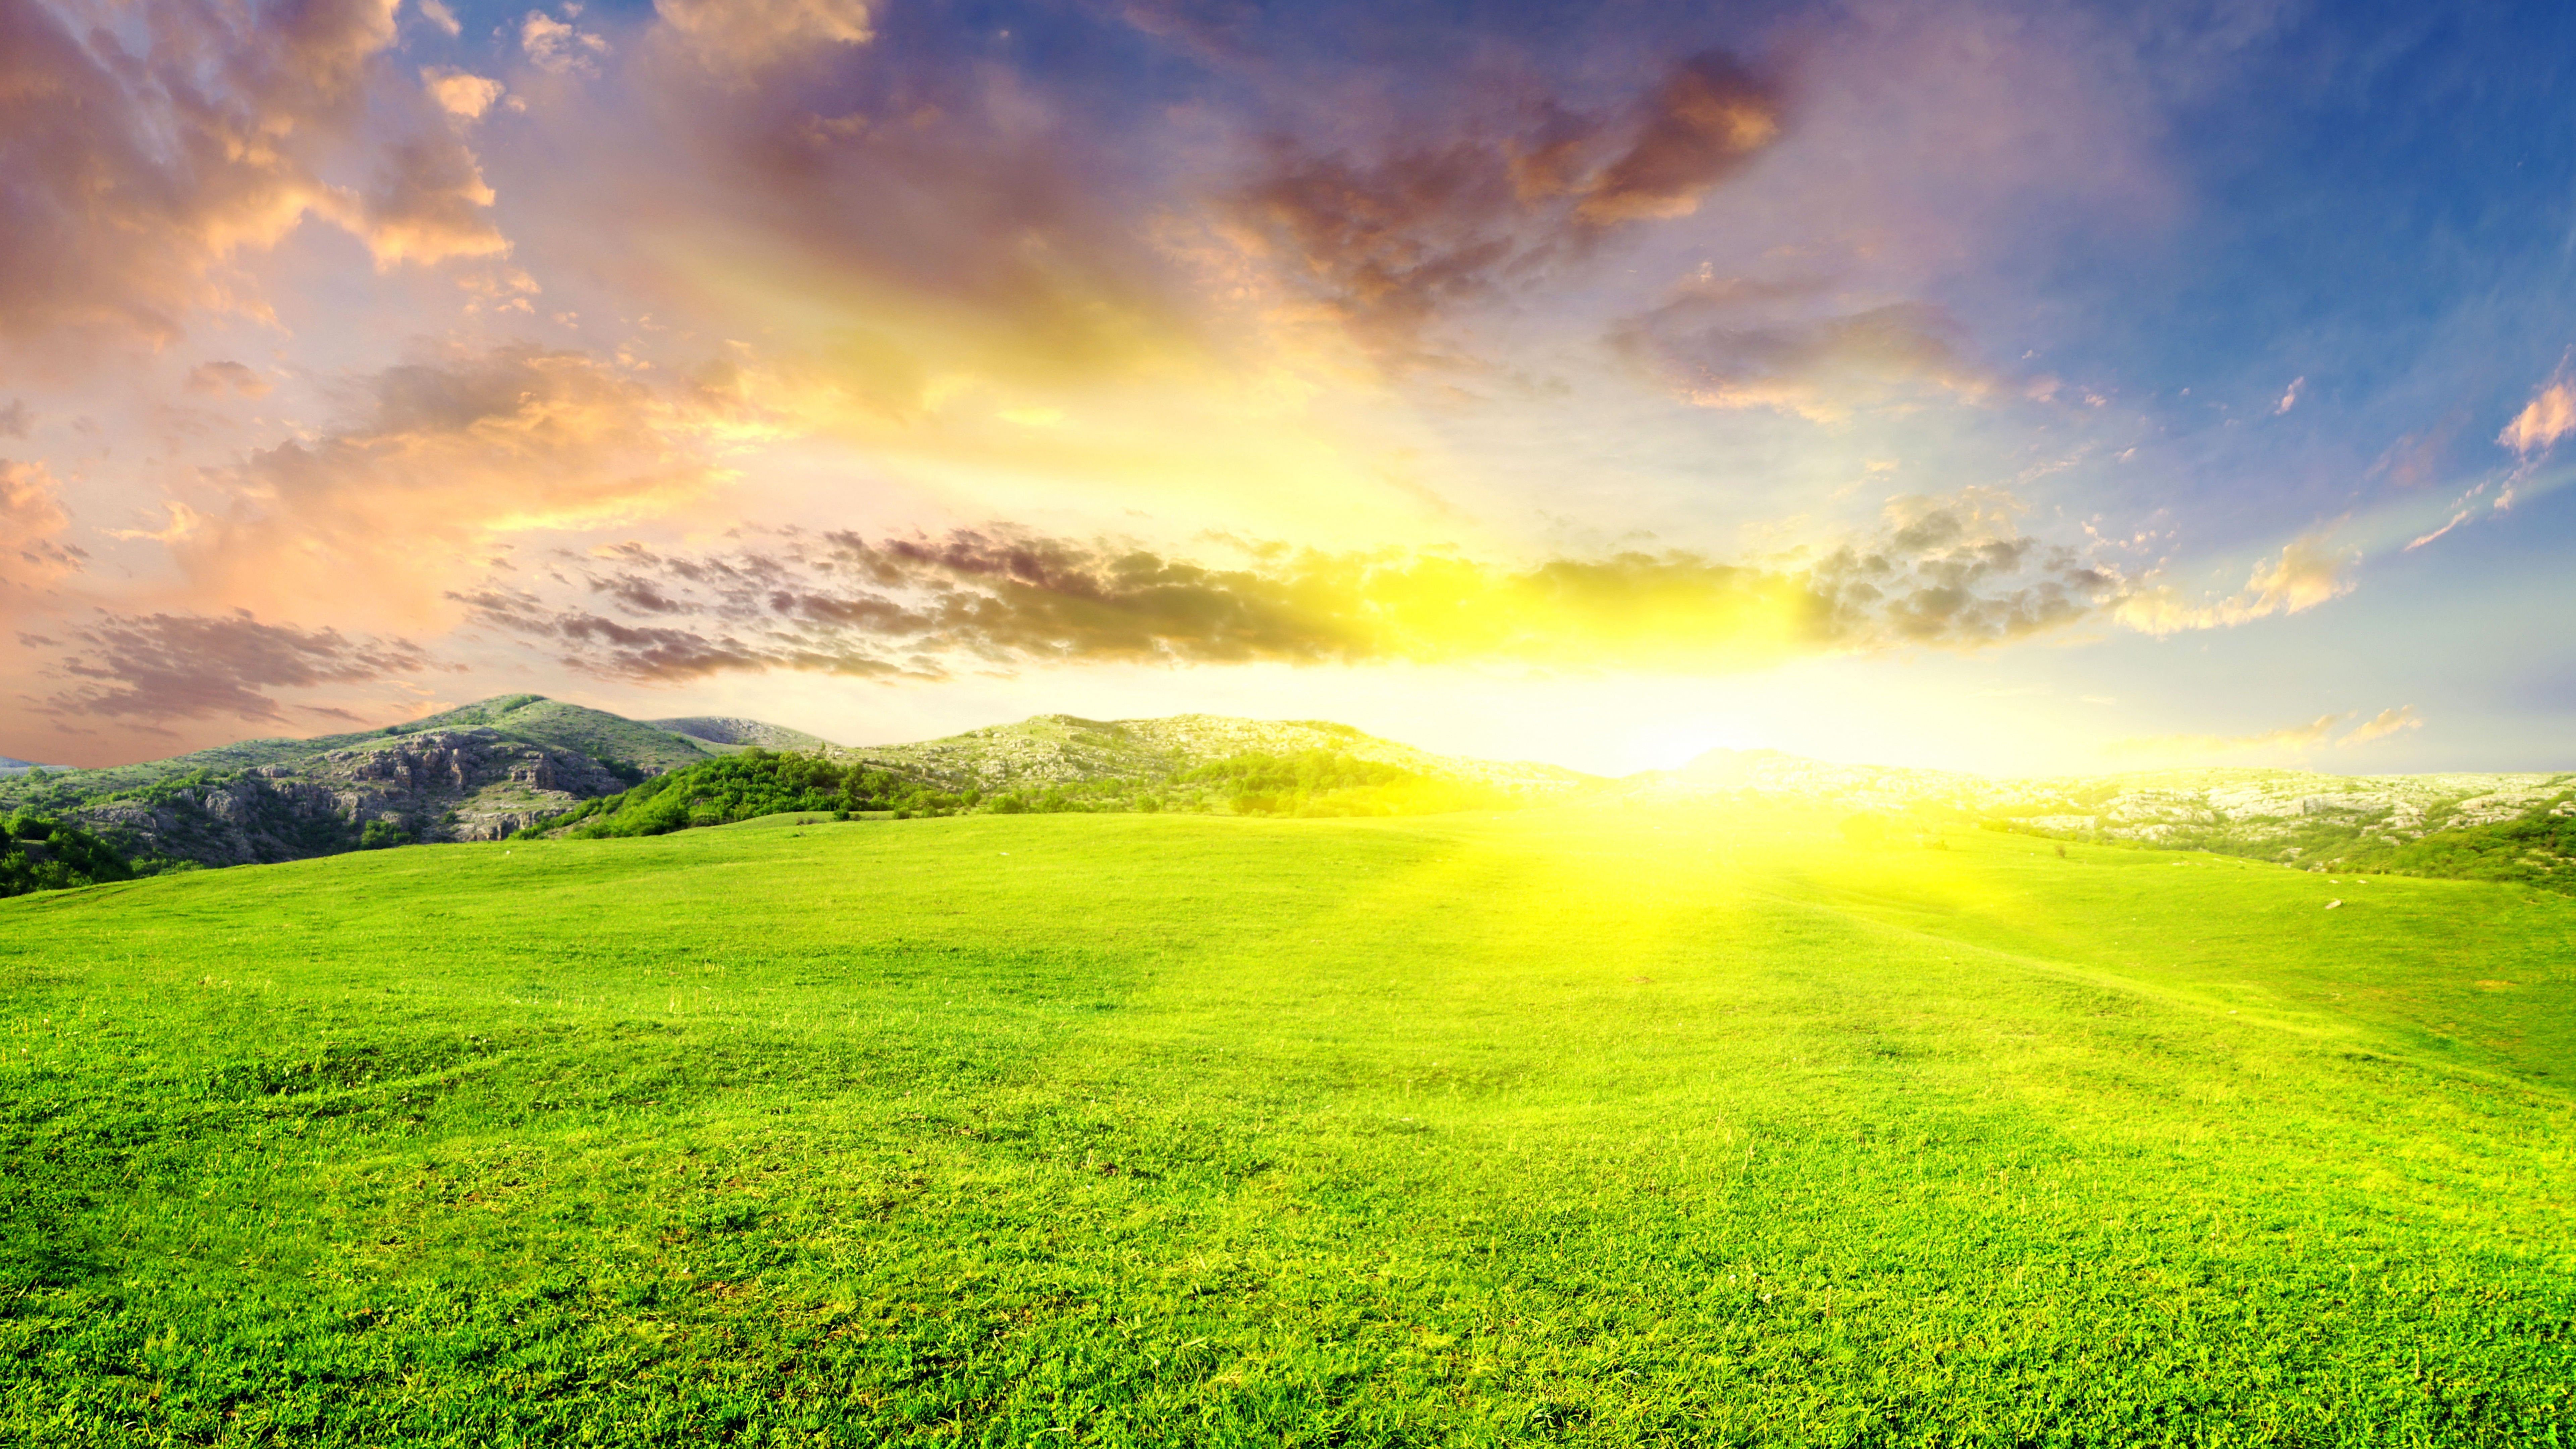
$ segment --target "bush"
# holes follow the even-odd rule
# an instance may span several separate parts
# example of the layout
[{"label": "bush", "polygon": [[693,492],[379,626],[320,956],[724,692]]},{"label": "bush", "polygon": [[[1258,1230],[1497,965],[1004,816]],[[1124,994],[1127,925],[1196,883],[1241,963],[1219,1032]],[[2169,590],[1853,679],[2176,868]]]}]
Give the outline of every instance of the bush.
[{"label": "bush", "polygon": [[128,861],[95,836],[44,817],[21,813],[0,826],[0,898],[40,890],[61,889],[133,879],[136,873]]}]

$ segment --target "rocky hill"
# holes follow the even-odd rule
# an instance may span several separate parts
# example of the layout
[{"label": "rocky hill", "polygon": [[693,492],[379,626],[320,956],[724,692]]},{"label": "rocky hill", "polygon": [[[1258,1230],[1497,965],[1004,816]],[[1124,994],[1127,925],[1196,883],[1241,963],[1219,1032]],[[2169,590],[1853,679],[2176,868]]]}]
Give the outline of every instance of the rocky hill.
[{"label": "rocky hill", "polygon": [[146,764],[0,778],[0,819],[19,812],[53,818],[94,833],[147,869],[273,862],[399,843],[495,840],[572,813],[650,778],[749,749],[815,754],[941,791],[993,796],[1112,781],[1165,782],[1200,765],[1251,755],[1329,751],[1439,779],[1496,787],[1526,799],[1560,797],[1598,788],[1605,782],[1559,767],[1443,757],[1324,721],[1269,722],[1200,715],[1106,722],[1055,714],[926,742],[851,749],[759,720],[697,716],[642,722],[533,695],[514,694],[384,729],[305,740],[257,739]]},{"label": "rocky hill", "polygon": [[1605,785],[1599,778],[1551,765],[1437,755],[1335,723],[1319,721],[1265,721],[1196,714],[1137,720],[1099,721],[1055,713],[924,742],[833,750],[833,756],[932,783],[949,790],[1000,791],[1110,779],[1161,780],[1209,763],[1252,754],[1290,755],[1320,749],[1402,768],[1422,775],[1485,785],[1537,797],[1569,796]]},{"label": "rocky hill", "polygon": [[182,862],[214,866],[297,859],[385,843],[493,839],[656,774],[709,758],[709,749],[663,729],[538,696],[517,694],[388,728],[305,740],[257,739],[148,764],[24,775],[0,782],[0,816],[23,812],[55,818],[91,832],[148,867]]}]

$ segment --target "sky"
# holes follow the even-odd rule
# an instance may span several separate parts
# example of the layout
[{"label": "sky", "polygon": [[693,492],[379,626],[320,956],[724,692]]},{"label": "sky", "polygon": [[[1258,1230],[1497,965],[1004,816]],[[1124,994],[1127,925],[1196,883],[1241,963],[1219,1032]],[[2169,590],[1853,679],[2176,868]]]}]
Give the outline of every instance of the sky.
[{"label": "sky", "polygon": [[2564,6],[2249,3],[1411,4],[1238,0],[586,0],[17,0],[0,29],[0,755],[83,766],[384,724],[523,690],[640,716],[749,715],[855,745],[915,739],[1044,713],[1332,718],[1429,748],[1626,773],[1725,747],[2014,775],[2272,764],[2347,773],[2576,769],[2576,91],[2576,12]]}]

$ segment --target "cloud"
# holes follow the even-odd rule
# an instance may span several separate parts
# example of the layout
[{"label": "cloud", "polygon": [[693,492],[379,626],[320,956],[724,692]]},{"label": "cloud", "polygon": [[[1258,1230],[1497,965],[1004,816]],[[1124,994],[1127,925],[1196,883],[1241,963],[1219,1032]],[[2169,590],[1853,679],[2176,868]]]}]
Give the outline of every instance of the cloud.
[{"label": "cloud", "polygon": [[[0,13],[0,219],[0,342],[26,343],[61,331],[90,332],[158,345],[178,336],[187,313],[202,306],[264,316],[266,306],[225,265],[239,253],[269,247],[315,215],[366,240],[381,265],[491,252],[501,246],[470,156],[430,111],[427,98],[383,61],[395,37],[391,0],[324,0],[254,10],[217,0],[136,0],[116,23],[76,31],[42,3],[0,6]],[[379,162],[377,185],[365,193],[325,182],[322,168],[352,159]],[[128,51],[125,37],[146,37],[150,44]]]},{"label": "cloud", "polygon": [[1781,132],[1780,97],[1772,85],[1723,52],[1706,51],[1680,64],[1659,86],[1639,116],[1634,139],[1619,156],[1581,186],[1576,216],[1596,224],[1691,215],[1709,190],[1776,140]]},{"label": "cloud", "polygon": [[2005,643],[2062,627],[2086,616],[2121,587],[2118,575],[2092,565],[2064,545],[2049,545],[2018,531],[2019,504],[1998,490],[1970,488],[1951,498],[1902,497],[1889,503],[1877,535],[1841,545],[1818,561],[1808,574],[1810,590],[1831,610],[1832,636],[1883,643],[1960,647]]},{"label": "cloud", "polygon": [[2345,595],[2358,585],[2350,573],[2360,556],[2329,550],[2324,534],[2313,534],[2288,543],[2279,555],[2256,563],[2244,588],[2226,598],[2201,604],[2188,601],[2169,585],[2131,590],[2115,607],[2115,617],[2128,627],[2160,637],[2178,632],[2235,626],[2270,616],[2300,612]]},{"label": "cloud", "polygon": [[1049,663],[1490,663],[1661,671],[1747,668],[1814,653],[1983,648],[2063,626],[2084,614],[2116,581],[2011,529],[2010,501],[1989,493],[1958,500],[1903,500],[1880,529],[1812,561],[1723,562],[1679,550],[1498,564],[1438,550],[1322,551],[1237,543],[1233,562],[1206,562],[1135,547],[995,529],[886,540],[836,532],[763,552],[701,557],[662,555],[636,545],[577,562],[586,599],[549,599],[528,591],[488,590],[458,597],[484,625],[555,644],[575,667],[628,680],[676,681],[722,670],[779,668],[921,678]]},{"label": "cloud", "polygon": [[[571,24],[537,11],[526,13],[519,31],[523,53],[538,70],[557,75],[588,75],[596,73],[596,59],[609,51],[609,43],[598,33],[577,31]],[[568,8],[568,13],[577,12],[578,6]]]},{"label": "cloud", "polygon": [[76,633],[76,652],[58,664],[58,673],[81,682],[48,698],[42,707],[49,714],[152,722],[226,716],[243,720],[274,721],[285,717],[267,690],[370,682],[428,667],[428,655],[407,641],[346,637],[332,629],[308,630],[262,623],[246,610],[226,615],[111,615]]},{"label": "cloud", "polygon": [[2385,709],[2347,734],[2336,743],[2341,747],[2349,747],[2368,743],[2423,726],[2425,720],[2409,705]]},{"label": "cloud", "polygon": [[1610,232],[1639,221],[1688,215],[1709,191],[1773,143],[1782,131],[1781,99],[1776,87],[1721,51],[1706,51],[1676,65],[1647,97],[1621,112],[1584,115],[1544,98],[1529,100],[1503,121],[1439,143],[1394,148],[1374,160],[1319,154],[1284,139],[1273,143],[1265,174],[1232,194],[1229,210],[1260,251],[1275,260],[1287,285],[1326,309],[1381,357],[1398,362],[1422,360],[1428,326],[1447,315],[1543,281],[1566,262],[1584,256]]},{"label": "cloud", "polygon": [[1942,309],[1925,303],[1897,302],[1854,311],[1781,317],[1777,313],[1823,290],[1816,284],[1764,284],[1741,278],[1694,282],[1657,309],[1616,323],[1608,336],[1613,350],[1669,382],[1695,405],[1714,408],[1769,407],[1822,422],[1861,407],[1904,403],[1933,390],[1976,401],[1993,393],[1997,379],[1962,356],[1957,325]]},{"label": "cloud", "polygon": [[2182,734],[2130,738],[2114,741],[2106,748],[2115,755],[2190,758],[2267,751],[2302,753],[2330,742],[2336,748],[2354,747],[2422,727],[2424,721],[2410,705],[2387,708],[2335,739],[2336,731],[2354,717],[2352,711],[2327,713],[2301,724],[2244,735]]},{"label": "cloud", "polygon": [[419,0],[418,8],[423,17],[450,37],[458,37],[461,33],[461,24],[450,8],[440,0]]},{"label": "cloud", "polygon": [[259,398],[271,391],[271,385],[253,369],[239,362],[218,360],[200,364],[190,371],[185,386],[190,393],[207,396],[220,396],[230,393],[247,398]]},{"label": "cloud", "polygon": [[509,250],[509,243],[492,225],[487,212],[497,197],[485,181],[475,154],[452,133],[427,133],[385,148],[374,185],[364,198],[360,231],[380,270],[408,261],[426,264],[448,259],[499,255]]},{"label": "cloud", "polygon": [[863,44],[873,38],[870,7],[866,0],[655,0],[655,8],[669,35],[709,69],[744,79],[764,68],[823,49]]},{"label": "cloud", "polygon": [[448,114],[463,120],[479,119],[500,98],[504,88],[499,81],[444,67],[431,67],[421,71],[421,80],[431,99]]},{"label": "cloud", "polygon": [[2563,361],[2559,371],[2540,388],[2497,437],[2497,442],[2526,457],[2547,450],[2576,429],[2576,376]]},{"label": "cloud", "polygon": [[2329,713],[2304,723],[2246,735],[2182,734],[2126,738],[2112,741],[2106,748],[2109,753],[2125,756],[2195,757],[2272,750],[2301,753],[2325,741],[2349,715]]},{"label": "cloud", "polygon": [[2440,527],[2415,538],[2403,546],[2400,552],[2410,552],[2436,541],[2455,529],[2469,517],[2469,511],[2461,510],[2454,513],[2450,519]]},{"label": "cloud", "polygon": [[2273,410],[2275,416],[2284,415],[2292,409],[2300,399],[2306,380],[2303,375],[2293,380]]},{"label": "cloud", "polygon": [[57,574],[77,570],[85,556],[79,549],[63,546],[58,537],[69,521],[60,504],[58,485],[41,462],[0,460],[0,556],[14,560],[14,565],[0,573],[0,579],[17,588],[32,587]]},{"label": "cloud", "polygon": [[585,354],[515,345],[486,351],[434,353],[362,379],[356,415],[334,429],[262,450],[212,479],[225,498],[171,545],[192,578],[219,598],[291,608],[313,598],[338,598],[345,609],[413,619],[434,606],[456,561],[497,537],[521,532],[606,526],[662,512],[699,497],[722,479],[716,435],[743,418],[720,369],[702,381],[657,388],[624,378]]},{"label": "cloud", "polygon": [[0,407],[0,437],[23,439],[27,437],[31,428],[31,413],[23,400],[14,399],[5,407]]}]

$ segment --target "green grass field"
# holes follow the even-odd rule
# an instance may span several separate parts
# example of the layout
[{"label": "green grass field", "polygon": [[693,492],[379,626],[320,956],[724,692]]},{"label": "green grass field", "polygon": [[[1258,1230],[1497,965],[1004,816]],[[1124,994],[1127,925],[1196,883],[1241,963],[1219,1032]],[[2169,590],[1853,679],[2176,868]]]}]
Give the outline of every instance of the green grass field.
[{"label": "green grass field", "polygon": [[694,831],[651,839],[398,849],[0,902],[0,1440],[13,1443],[1933,1444],[2561,1444],[2576,1442],[2576,901],[2475,883],[2324,877],[2222,861],[1976,833],[1938,850],[1847,845],[1827,817],[1564,810],[1384,822],[1053,815]]}]

